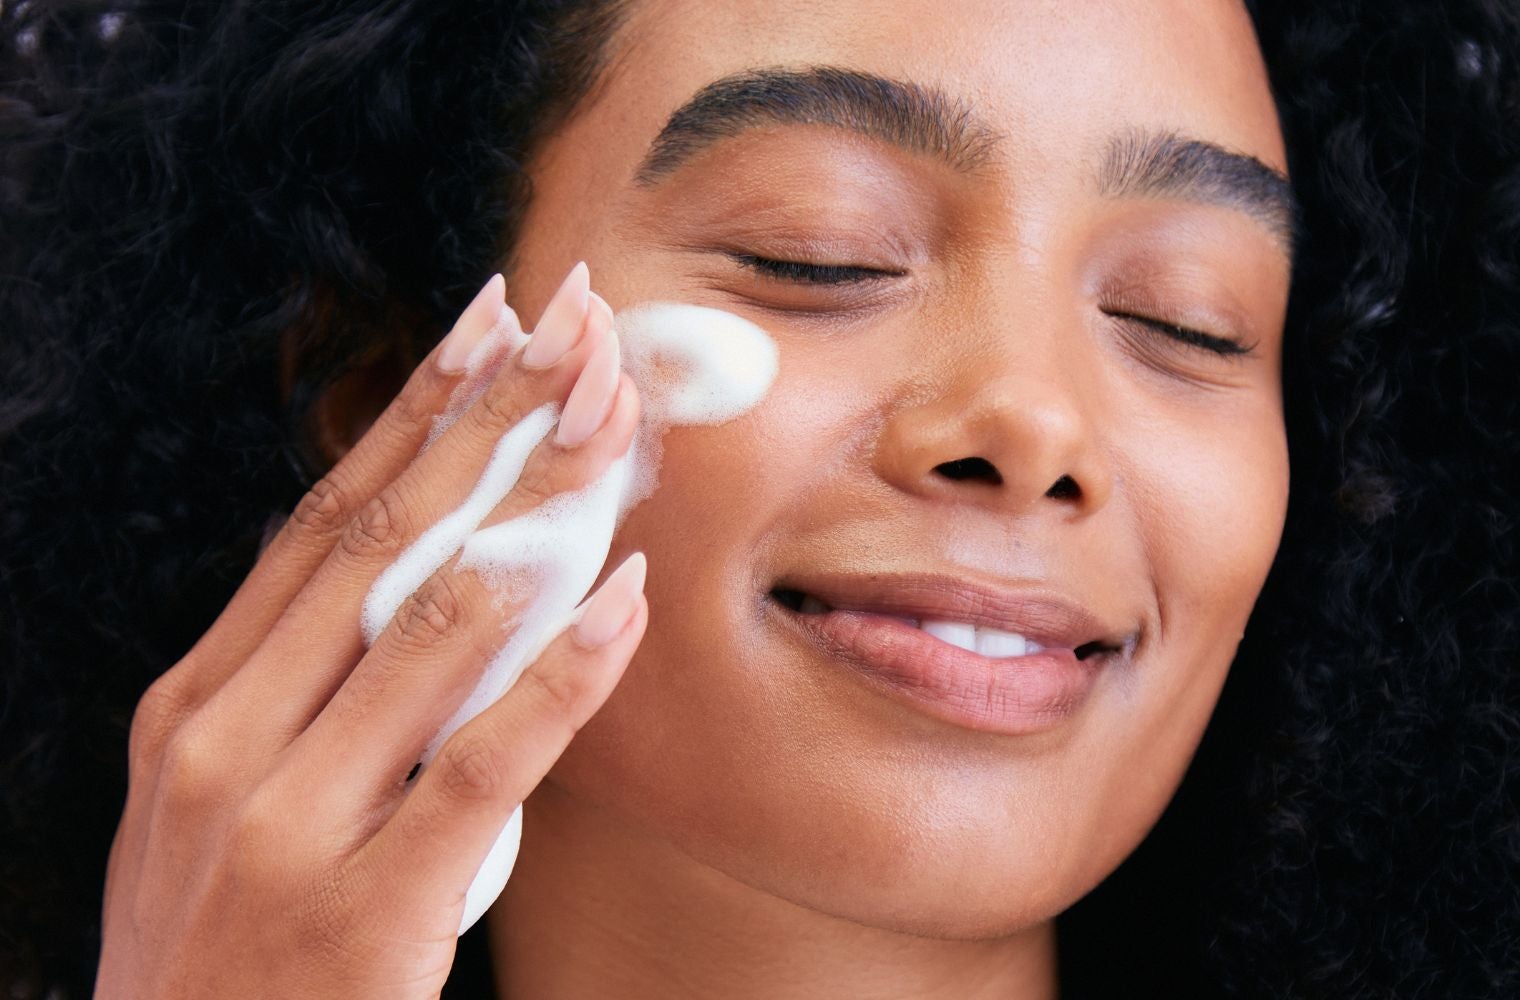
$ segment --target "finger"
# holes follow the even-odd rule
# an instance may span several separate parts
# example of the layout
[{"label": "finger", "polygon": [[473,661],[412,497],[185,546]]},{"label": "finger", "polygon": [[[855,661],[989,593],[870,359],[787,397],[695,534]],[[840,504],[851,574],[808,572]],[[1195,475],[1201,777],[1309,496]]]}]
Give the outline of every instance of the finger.
[{"label": "finger", "polygon": [[392,817],[354,857],[358,864],[393,881],[394,891],[414,906],[437,905],[439,892],[462,907],[465,893],[516,806],[536,787],[579,729],[598,710],[617,683],[644,634],[649,610],[643,594],[644,560],[637,552],[623,563],[585,605],[579,622],[564,632],[498,701],[452,735],[420,775]]},{"label": "finger", "polygon": [[[340,821],[372,810],[375,802],[390,794],[476,686],[488,665],[508,644],[501,623],[519,621],[537,594],[524,594],[519,600],[508,600],[474,572],[457,570],[452,564],[438,570],[423,588],[412,594],[326,706],[291,745],[287,757],[321,763],[331,774],[331,813]],[[584,488],[629,447],[637,416],[637,394],[630,380],[623,382],[614,413],[603,430],[584,445],[569,450],[549,440],[541,444],[538,457],[544,465],[542,496],[558,496]],[[522,498],[511,497],[505,506],[516,508]],[[534,628],[538,624],[523,622],[519,627]]]},{"label": "finger", "polygon": [[343,459],[308,492],[264,551],[226,608],[185,659],[179,680],[183,701],[201,704],[245,661],[333,547],[340,534],[359,509],[407,466],[427,437],[434,417],[466,374],[462,360],[483,344],[499,319],[515,325],[515,315],[504,305],[504,279],[494,274],[466,308],[450,332],[412,374],[403,389]]},{"label": "finger", "polygon": [[[379,574],[366,590],[363,609],[363,632],[373,641],[417,582],[454,553],[481,525],[511,519],[558,495],[577,490],[591,483],[630,442],[638,414],[637,389],[620,371],[618,342],[609,313],[587,320],[586,342],[590,352],[561,412],[543,407],[529,414],[502,439],[468,499],[448,514],[445,522],[434,523]],[[605,426],[612,435],[613,450],[609,453],[606,433],[594,446],[580,447]],[[615,409],[618,420],[608,423]],[[506,445],[523,435],[510,449]],[[507,451],[517,453],[505,461]]]},{"label": "finger", "polygon": [[[367,637],[361,627],[367,595],[381,573],[400,557],[419,562],[421,567],[409,567],[412,580],[424,579],[451,557],[457,546],[495,506],[481,472],[497,469],[503,456],[522,465],[522,457],[504,456],[503,449],[517,448],[514,424],[567,396],[600,337],[589,329],[558,365],[536,371],[508,362],[496,381],[513,385],[512,393],[498,395],[487,416],[476,416],[487,404],[485,395],[362,509],[241,671],[229,681],[216,707],[248,753],[266,754],[284,748],[317,716],[365,653]],[[583,282],[584,266],[577,266],[546,309],[536,337],[564,326],[610,328],[611,316],[589,310]],[[598,444],[573,460],[571,472],[585,473],[584,462],[603,459],[606,446]],[[428,545],[406,552],[425,530],[431,533]],[[521,477],[510,471],[496,476],[507,487]],[[536,469],[549,461],[538,454]],[[530,434],[522,453],[534,445]]]},{"label": "finger", "polygon": [[515,316],[503,301],[504,281],[493,274],[462,313],[451,330],[410,377],[407,384],[350,452],[300,503],[211,628],[177,666],[158,679],[141,700],[133,717],[129,745],[130,792],[117,840],[113,845],[113,865],[120,858],[131,868],[141,867],[149,829],[144,817],[155,800],[162,775],[163,752],[172,734],[216,693],[244,661],[332,545],[334,534],[350,513],[409,462],[428,434],[432,415],[469,374],[459,360],[475,354],[471,369],[487,370],[496,362],[511,329],[515,330]]}]

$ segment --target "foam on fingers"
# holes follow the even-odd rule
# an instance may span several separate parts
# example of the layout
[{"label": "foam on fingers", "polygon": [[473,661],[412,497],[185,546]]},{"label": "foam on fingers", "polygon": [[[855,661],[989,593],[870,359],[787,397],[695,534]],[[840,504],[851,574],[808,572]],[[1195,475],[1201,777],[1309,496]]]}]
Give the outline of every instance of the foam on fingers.
[{"label": "foam on fingers", "polygon": [[[586,487],[557,496],[521,515],[483,528],[479,525],[514,487],[532,450],[561,419],[558,406],[539,407],[503,435],[477,486],[459,508],[430,527],[381,574],[366,599],[363,623],[365,640],[372,643],[406,597],[458,551],[457,570],[478,572],[504,606],[510,602],[516,610],[502,622],[508,636],[472,691],[426,748],[422,762],[425,769],[448,738],[506,692],[551,641],[575,620],[577,608],[596,582],[608,557],[616,529],[629,510],[657,489],[662,434],[672,426],[725,423],[747,412],[766,395],[778,371],[778,349],[771,337],[751,321],[719,309],[669,302],[648,302],[614,316],[615,338],[621,342],[621,365],[640,390],[640,423],[629,450]],[[521,818],[519,805],[470,888],[461,934],[498,896],[515,861]],[[528,340],[503,313],[499,334],[515,352]],[[477,391],[441,417],[445,428],[479,396]]]}]

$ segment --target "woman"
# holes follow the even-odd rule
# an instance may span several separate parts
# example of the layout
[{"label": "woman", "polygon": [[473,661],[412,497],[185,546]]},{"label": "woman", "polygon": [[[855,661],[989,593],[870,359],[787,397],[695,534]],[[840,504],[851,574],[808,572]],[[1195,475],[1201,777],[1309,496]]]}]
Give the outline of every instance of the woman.
[{"label": "woman", "polygon": [[[168,665],[131,727],[133,774],[105,888],[101,995],[433,995],[449,972],[465,887],[515,801],[525,796],[522,856],[478,937],[502,995],[1047,996],[1066,991],[1497,995],[1514,985],[1513,699],[1513,503],[1491,472],[1513,457],[1516,289],[1515,16],[1505,11],[1195,5],[719,5],[631,3],[327,11],[296,5],[160,18],[7,6],[8,60],[23,71],[7,116],[7,215],[21,234],[6,295],[32,340],[16,344],[6,450],[13,698],[33,716],[5,758],[14,829],[21,996],[88,980],[77,937],[89,912],[46,880],[95,886],[119,812],[129,707]],[[472,574],[450,567],[365,653],[353,613],[384,564],[470,490],[496,434],[591,374],[609,322],[608,312],[658,298],[721,308],[759,323],[778,344],[781,370],[762,404],[724,426],[671,431],[657,489],[621,526],[606,571],[646,552],[605,584],[599,646],[565,634],[516,687],[407,789],[400,778],[484,662],[502,617]],[[419,456],[430,422],[459,382],[458,351],[505,300],[564,350],[502,367],[474,411]],[[529,459],[542,495],[573,491],[627,447],[639,392],[602,382],[561,442]],[[1001,674],[971,626],[1070,650],[1056,694]],[[1172,809],[1153,833],[1212,717],[1217,721]],[[263,540],[259,569],[211,626]],[[320,470],[328,483],[278,527]]]}]

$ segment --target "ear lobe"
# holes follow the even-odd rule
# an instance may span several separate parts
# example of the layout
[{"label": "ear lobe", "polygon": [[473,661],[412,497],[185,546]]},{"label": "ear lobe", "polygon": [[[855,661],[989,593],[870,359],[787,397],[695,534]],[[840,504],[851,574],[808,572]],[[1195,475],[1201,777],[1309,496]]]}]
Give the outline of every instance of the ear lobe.
[{"label": "ear lobe", "polygon": [[368,430],[405,383],[406,375],[394,353],[387,352],[383,357],[354,366],[318,392],[310,410],[307,425],[310,445],[327,467],[335,465]]},{"label": "ear lobe", "polygon": [[319,292],[313,295],[312,321],[287,327],[280,344],[280,389],[285,407],[294,407],[301,420],[299,450],[319,469],[331,468],[352,448],[404,385],[411,370],[420,361],[416,331],[428,328],[413,311],[390,304],[385,310],[365,310],[372,318],[384,314],[384,321],[366,323],[357,318],[347,322],[332,322],[333,318],[345,315],[343,307]]}]

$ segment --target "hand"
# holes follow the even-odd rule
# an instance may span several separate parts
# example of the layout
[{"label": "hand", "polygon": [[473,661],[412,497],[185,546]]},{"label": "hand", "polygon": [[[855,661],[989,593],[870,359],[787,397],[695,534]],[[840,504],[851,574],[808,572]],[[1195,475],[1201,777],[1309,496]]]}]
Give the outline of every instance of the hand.
[{"label": "hand", "polygon": [[[533,595],[493,593],[481,576],[447,562],[410,596],[367,650],[359,622],[374,579],[422,532],[461,504],[503,432],[544,403],[568,403],[560,425],[590,436],[570,446],[549,435],[535,447],[516,485],[485,523],[512,517],[589,483],[629,448],[638,418],[634,383],[594,353],[617,349],[608,306],[588,289],[585,266],[577,266],[551,301],[534,335],[531,368],[492,324],[513,321],[495,276],[365,437],[302,501],[209,632],[145,693],[132,720],[128,801],[109,856],[98,998],[271,997],[436,997],[450,969],[468,887],[509,818],[616,684],[645,631],[644,557],[633,554],[586,603],[581,619],[556,637],[506,694],[452,735],[415,780],[407,776],[507,639],[504,626]],[[452,394],[457,419],[424,447]]]}]

